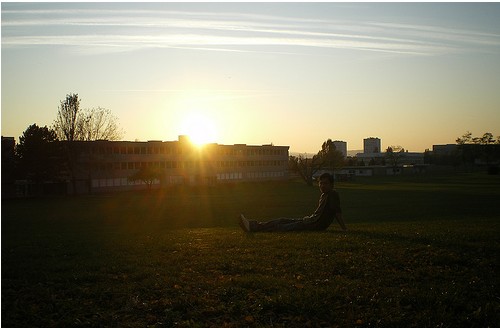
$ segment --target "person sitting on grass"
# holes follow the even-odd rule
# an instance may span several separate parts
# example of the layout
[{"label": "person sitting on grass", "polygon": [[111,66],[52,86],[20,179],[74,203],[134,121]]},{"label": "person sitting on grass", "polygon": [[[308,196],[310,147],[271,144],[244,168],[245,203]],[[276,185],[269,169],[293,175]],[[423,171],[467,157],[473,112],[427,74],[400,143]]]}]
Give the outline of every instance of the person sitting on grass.
[{"label": "person sitting on grass", "polygon": [[242,229],[246,232],[264,232],[287,231],[322,231],[328,228],[335,218],[339,224],[343,231],[347,231],[342,215],[342,211],[340,205],[340,199],[338,193],[333,189],[334,185],[334,181],[333,176],[329,173],[323,173],[319,179],[319,187],[322,193],[319,200],[319,205],[312,215],[301,218],[280,218],[265,222],[259,222],[255,220],[249,220],[241,213],[239,223]]}]

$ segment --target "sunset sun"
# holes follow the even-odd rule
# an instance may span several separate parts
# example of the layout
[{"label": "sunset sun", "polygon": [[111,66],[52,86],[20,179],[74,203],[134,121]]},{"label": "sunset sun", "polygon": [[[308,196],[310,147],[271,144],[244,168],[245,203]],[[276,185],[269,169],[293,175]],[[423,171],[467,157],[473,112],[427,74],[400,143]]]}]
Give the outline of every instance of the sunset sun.
[{"label": "sunset sun", "polygon": [[215,124],[213,120],[209,117],[201,113],[197,112],[191,112],[186,115],[183,120],[181,128],[181,133],[188,136],[193,143],[200,146],[204,144],[216,142],[217,136],[217,132]]}]

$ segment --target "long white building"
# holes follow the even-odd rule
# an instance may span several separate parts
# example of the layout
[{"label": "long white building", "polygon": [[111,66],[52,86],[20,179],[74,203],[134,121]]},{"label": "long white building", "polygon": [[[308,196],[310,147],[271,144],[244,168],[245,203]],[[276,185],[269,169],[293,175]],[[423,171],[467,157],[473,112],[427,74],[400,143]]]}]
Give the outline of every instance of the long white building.
[{"label": "long white building", "polygon": [[231,145],[209,144],[200,148],[193,145],[187,137],[180,136],[178,141],[154,141],[140,142],[118,141],[93,141],[77,143],[77,158],[75,170],[76,181],[75,185],[77,193],[144,188],[144,183],[139,181],[133,181],[129,178],[138,171],[144,168],[153,168],[161,175],[154,183],[155,187],[182,184],[213,184],[240,181],[279,180],[288,178],[288,158],[289,146],[259,145],[251,145],[241,144]]}]

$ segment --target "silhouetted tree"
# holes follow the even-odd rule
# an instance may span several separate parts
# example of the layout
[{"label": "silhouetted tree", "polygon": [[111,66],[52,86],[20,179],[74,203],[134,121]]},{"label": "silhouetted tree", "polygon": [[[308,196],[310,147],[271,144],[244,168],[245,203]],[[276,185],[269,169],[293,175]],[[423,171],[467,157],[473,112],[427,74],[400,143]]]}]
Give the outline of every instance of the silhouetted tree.
[{"label": "silhouetted tree", "polygon": [[81,126],[78,122],[80,111],[80,99],[78,98],[78,94],[73,94],[69,93],[66,97],[64,101],[61,101],[57,115],[53,125],[53,128],[60,140],[64,141],[64,148],[66,156],[66,162],[72,184],[73,195],[76,192],[76,184],[75,169],[77,158],[76,148],[73,142],[80,139],[82,134]]},{"label": "silhouetted tree", "polygon": [[306,183],[308,185],[313,185],[313,178],[314,174],[320,170],[321,166],[317,158],[313,157],[309,158],[306,156],[301,155],[297,156],[289,156],[289,163],[291,170],[297,172]]},{"label": "silhouetted tree", "polygon": [[78,94],[71,94],[71,93],[67,95],[65,100],[60,102],[60,104],[56,119],[54,123],[53,128],[57,134],[60,140],[64,140],[69,141],[79,140],[81,136],[81,131],[78,122],[80,111],[80,99],[78,98]]},{"label": "silhouetted tree", "polygon": [[313,177],[319,170],[324,169],[334,170],[336,168],[341,167],[344,163],[343,154],[337,150],[332,140],[329,139],[323,143],[322,148],[318,153],[311,158],[300,155],[298,157],[290,155],[289,164],[292,170],[297,172],[308,185],[313,185]]},{"label": "silhouetted tree", "polygon": [[403,147],[399,146],[389,146],[386,151],[386,152],[385,156],[387,160],[392,167],[393,168],[393,172],[396,173],[398,165],[399,165],[401,160],[404,156],[405,155],[405,151]]},{"label": "silhouetted tree", "polygon": [[[60,104],[56,119],[54,122],[53,127],[60,139],[65,142],[66,159],[73,188],[73,192],[76,192],[76,164],[79,154],[80,148],[75,145],[76,141],[115,140],[119,140],[123,133],[119,128],[117,121],[117,117],[112,114],[110,110],[101,107],[89,109],[81,109],[78,94],[70,94],[66,96],[65,100],[60,102]],[[91,176],[91,169],[93,161],[89,157],[89,180]],[[91,189],[89,186],[89,193]]]},{"label": "silhouetted tree", "polygon": [[331,139],[329,139],[322,144],[322,148],[316,156],[318,157],[319,161],[323,163],[322,167],[333,171],[335,169],[340,167],[344,165],[344,158],[342,152],[338,151],[335,145]]},{"label": "silhouetted tree", "polygon": [[78,129],[81,133],[81,140],[89,141],[100,140],[108,140],[112,141],[121,139],[123,132],[119,127],[117,118],[109,109],[98,107],[97,108],[85,109],[81,111],[78,121],[79,128]]},{"label": "silhouetted tree", "polygon": [[158,169],[153,167],[149,167],[143,166],[128,178],[129,181],[141,181],[145,183],[148,187],[148,190],[150,190],[152,185],[155,181],[157,181],[161,180],[162,172]]},{"label": "silhouetted tree", "polygon": [[81,109],[78,94],[68,94],[65,100],[61,102],[54,125],[54,128],[60,140],[65,140],[70,142],[75,141],[114,140],[119,140],[122,136],[123,132],[119,127],[117,117],[108,109],[99,107],[88,109]]},{"label": "silhouetted tree", "polygon": [[357,157],[348,157],[347,162],[348,160],[348,165],[351,166],[356,166],[358,161],[357,162]]},{"label": "silhouetted tree", "polygon": [[500,136],[499,136],[495,139],[492,133],[488,132],[484,133],[483,136],[479,137],[473,137],[471,132],[467,131],[465,134],[455,140],[458,145],[471,144],[479,144],[483,145],[496,144],[500,144]]},{"label": "silhouetted tree", "polygon": [[19,165],[20,175],[38,185],[45,181],[54,180],[58,180],[62,163],[60,157],[61,153],[59,147],[58,139],[54,130],[50,129],[46,126],[40,128],[37,124],[32,124],[27,128],[19,138],[20,142],[16,149],[17,155],[19,159]]}]

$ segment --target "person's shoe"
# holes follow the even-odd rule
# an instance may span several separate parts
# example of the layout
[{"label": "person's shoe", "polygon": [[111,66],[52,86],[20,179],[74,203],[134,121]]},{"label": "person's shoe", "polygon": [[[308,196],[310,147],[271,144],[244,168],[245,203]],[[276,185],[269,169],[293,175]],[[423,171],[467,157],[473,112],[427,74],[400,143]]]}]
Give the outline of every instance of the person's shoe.
[{"label": "person's shoe", "polygon": [[248,232],[246,233],[250,232],[250,223],[245,217],[243,214],[241,214],[239,220],[239,224],[243,231]]}]

